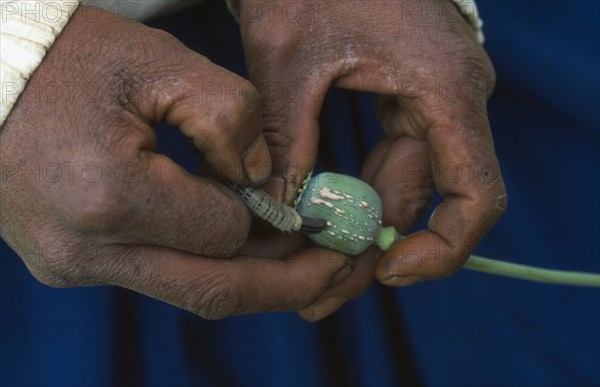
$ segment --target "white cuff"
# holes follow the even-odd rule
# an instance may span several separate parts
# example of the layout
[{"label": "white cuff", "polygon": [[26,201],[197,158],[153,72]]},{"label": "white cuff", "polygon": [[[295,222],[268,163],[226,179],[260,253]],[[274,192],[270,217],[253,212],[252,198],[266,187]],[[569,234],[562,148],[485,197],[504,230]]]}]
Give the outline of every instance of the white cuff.
[{"label": "white cuff", "polygon": [[475,30],[477,39],[480,44],[483,44],[485,40],[485,37],[482,30],[483,22],[479,16],[478,10],[476,5],[475,0],[452,0],[455,4],[460,12],[470,23]]},{"label": "white cuff", "polygon": [[128,18],[140,21],[144,21],[156,16],[164,16],[170,12],[174,12],[202,0],[113,0],[109,1],[103,0],[83,0],[83,5],[101,8],[107,11],[119,14]]},{"label": "white cuff", "polygon": [[0,0],[0,123],[1,127],[9,114],[30,77],[40,64],[46,53],[60,33],[79,4],[79,0],[24,0],[20,1]]}]

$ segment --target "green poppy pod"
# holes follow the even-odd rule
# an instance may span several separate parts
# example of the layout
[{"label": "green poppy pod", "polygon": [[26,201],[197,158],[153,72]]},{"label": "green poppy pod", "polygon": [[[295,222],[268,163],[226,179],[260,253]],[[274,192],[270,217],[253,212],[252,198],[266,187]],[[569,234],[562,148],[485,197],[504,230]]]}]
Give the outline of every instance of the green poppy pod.
[{"label": "green poppy pod", "polygon": [[297,209],[301,215],[327,220],[327,228],[318,234],[309,235],[310,239],[318,245],[342,252],[349,255],[357,255],[363,252],[374,242],[381,229],[382,209],[382,202],[375,190],[363,181],[350,176],[326,172],[311,178],[300,199]]}]

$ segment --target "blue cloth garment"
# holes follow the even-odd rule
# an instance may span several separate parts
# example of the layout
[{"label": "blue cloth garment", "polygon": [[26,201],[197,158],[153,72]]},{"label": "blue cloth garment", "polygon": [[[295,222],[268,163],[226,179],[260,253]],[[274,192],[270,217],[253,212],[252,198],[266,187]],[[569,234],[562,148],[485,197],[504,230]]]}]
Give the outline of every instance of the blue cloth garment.
[{"label": "blue cloth garment", "polygon": [[[421,385],[434,386],[577,386],[600,385],[600,294],[599,290],[551,286],[463,271],[447,279],[395,290],[377,285],[321,323],[307,324],[293,313],[240,316],[220,321],[206,321],[157,301],[117,288],[50,289],[38,283],[8,246],[2,242],[0,280],[0,385],[88,386],[111,385],[175,386],[199,385],[274,386],[342,385],[375,386]],[[499,259],[559,269],[600,272],[597,238],[600,234],[600,114],[597,106],[600,96],[599,3],[584,1],[478,1],[481,15],[485,21],[486,47],[497,71],[498,85],[489,105],[490,121],[509,196],[508,212],[478,246],[476,253]],[[323,137],[320,168],[357,175],[362,161],[381,133],[372,110],[373,96],[332,89],[323,110],[322,123],[329,133]],[[237,27],[221,2],[212,2],[151,23],[172,32],[190,47],[237,73],[245,74]],[[197,162],[184,139],[174,131],[159,127],[159,150],[193,171]],[[328,147],[331,138],[336,138],[336,149]]]}]

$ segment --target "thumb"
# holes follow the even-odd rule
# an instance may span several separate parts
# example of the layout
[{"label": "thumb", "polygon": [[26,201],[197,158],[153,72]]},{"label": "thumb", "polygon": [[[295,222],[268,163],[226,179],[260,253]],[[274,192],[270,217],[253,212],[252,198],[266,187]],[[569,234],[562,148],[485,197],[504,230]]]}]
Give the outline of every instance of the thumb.
[{"label": "thumb", "polygon": [[319,117],[326,92],[331,81],[323,74],[306,74],[282,65],[288,61],[271,60],[269,55],[258,55],[248,52],[247,59],[250,79],[257,88],[261,98],[263,133],[269,147],[273,164],[272,171],[272,178],[265,188],[267,192],[280,201],[291,204],[298,195],[298,190],[314,166],[318,153],[319,131]]}]

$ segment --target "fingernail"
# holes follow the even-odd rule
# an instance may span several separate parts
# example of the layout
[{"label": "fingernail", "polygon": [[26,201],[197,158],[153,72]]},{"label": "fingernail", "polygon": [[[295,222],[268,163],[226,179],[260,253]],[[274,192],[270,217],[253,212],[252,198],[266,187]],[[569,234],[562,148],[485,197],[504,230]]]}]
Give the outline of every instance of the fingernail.
[{"label": "fingernail", "polygon": [[322,319],[326,317],[335,311],[344,304],[347,300],[343,297],[331,297],[322,301],[316,305],[312,308],[312,312],[311,321],[315,322]]},{"label": "fingernail", "polygon": [[246,174],[251,181],[256,184],[264,183],[270,175],[271,171],[271,160],[270,155],[266,141],[262,135],[251,145],[251,146],[244,157],[243,163]]},{"label": "fingernail", "polygon": [[380,282],[383,284],[389,286],[407,286],[412,285],[425,280],[424,278],[416,276],[405,276],[395,275],[385,279]]}]

